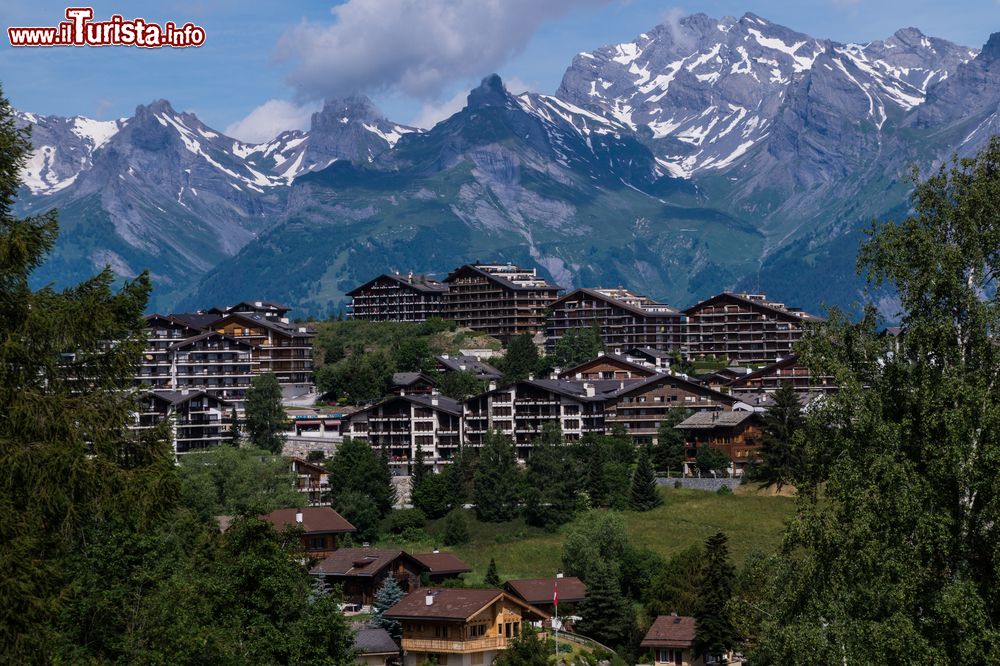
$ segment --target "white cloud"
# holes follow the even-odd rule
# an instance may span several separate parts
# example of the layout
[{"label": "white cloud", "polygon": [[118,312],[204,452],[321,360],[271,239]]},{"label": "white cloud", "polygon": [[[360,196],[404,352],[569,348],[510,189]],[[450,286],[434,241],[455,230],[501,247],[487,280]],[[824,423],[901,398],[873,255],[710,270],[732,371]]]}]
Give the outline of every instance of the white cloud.
[{"label": "white cloud", "polygon": [[415,127],[429,129],[439,122],[458,112],[465,106],[468,92],[463,89],[444,102],[432,102],[424,103],[418,113],[408,124]]},{"label": "white cloud", "polygon": [[277,45],[277,57],[295,62],[289,80],[302,99],[332,98],[358,92],[377,93],[390,90],[425,99],[436,99],[450,82],[482,77],[496,70],[512,55],[523,49],[540,25],[563,15],[575,8],[608,4],[613,0],[349,0],[330,9],[335,22],[323,25],[304,21],[284,34]]},{"label": "white cloud", "polygon": [[298,129],[307,129],[309,126],[311,114],[319,108],[317,104],[311,103],[302,106],[283,100],[271,99],[252,110],[247,116],[230,124],[225,130],[225,134],[248,143],[262,143],[268,141],[284,131]]}]

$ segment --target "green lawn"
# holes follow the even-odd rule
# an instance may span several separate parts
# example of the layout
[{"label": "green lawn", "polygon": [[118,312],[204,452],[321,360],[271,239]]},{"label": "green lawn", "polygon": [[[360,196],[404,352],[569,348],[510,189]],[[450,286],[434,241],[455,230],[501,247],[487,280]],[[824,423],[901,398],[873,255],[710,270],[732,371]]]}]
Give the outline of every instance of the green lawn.
[{"label": "green lawn", "polygon": [[[692,544],[701,543],[709,536],[720,530],[728,534],[732,559],[738,567],[751,551],[773,552],[780,544],[784,522],[792,513],[795,502],[792,498],[741,493],[725,496],[698,490],[663,488],[664,505],[648,513],[624,512],[628,534],[634,544],[648,547],[667,558]],[[471,542],[463,546],[445,548],[436,537],[441,534],[441,521],[432,521],[427,528],[428,537],[419,541],[382,540],[381,546],[396,546],[412,552],[428,551],[436,545],[455,552],[475,570],[465,578],[472,586],[481,583],[491,557],[495,558],[501,579],[543,577],[559,572],[563,540],[567,525],[555,534],[527,526],[522,519],[498,524],[478,523],[469,511]]]}]

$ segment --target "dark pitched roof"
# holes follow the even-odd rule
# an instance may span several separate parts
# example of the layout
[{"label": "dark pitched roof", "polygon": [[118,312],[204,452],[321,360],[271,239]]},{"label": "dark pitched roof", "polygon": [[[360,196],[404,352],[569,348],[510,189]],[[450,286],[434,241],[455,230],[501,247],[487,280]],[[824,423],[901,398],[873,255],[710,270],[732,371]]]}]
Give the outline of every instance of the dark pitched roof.
[{"label": "dark pitched roof", "polygon": [[471,572],[473,569],[467,564],[452,553],[448,552],[434,552],[430,553],[414,554],[413,557],[422,563],[428,570],[430,574],[455,574]]},{"label": "dark pitched roof", "polygon": [[745,385],[751,380],[770,375],[776,370],[796,365],[798,361],[798,355],[793,353],[782,359],[773,363],[764,366],[755,371],[737,376],[728,384],[733,387],[739,387]]},{"label": "dark pitched roof", "polygon": [[421,380],[432,386],[436,386],[437,382],[432,377],[420,372],[397,372],[392,375],[392,382],[394,386],[401,387],[407,387],[412,385]]},{"label": "dark pitched roof", "polygon": [[617,397],[646,389],[661,382],[672,382],[685,385],[691,390],[708,394],[716,400],[728,404],[736,403],[732,396],[713,389],[692,379],[670,374],[657,374],[652,376],[624,386],[613,394]]},{"label": "dark pitched roof", "polygon": [[203,330],[209,327],[221,318],[218,314],[202,312],[196,312],[194,313],[172,313],[167,317],[195,329]]},{"label": "dark pitched roof", "polygon": [[821,322],[823,318],[794,308],[782,307],[776,307],[772,302],[749,298],[745,295],[731,292],[723,292],[697,303],[684,311],[684,313],[690,315],[698,309],[721,300],[731,300],[755,307],[795,320],[807,322]]},{"label": "dark pitched roof", "polygon": [[448,286],[426,275],[420,274],[409,274],[405,276],[398,274],[384,273],[368,281],[345,294],[347,296],[354,296],[359,294],[372,285],[382,279],[388,279],[398,283],[402,286],[424,293],[435,294],[443,294],[448,291]]},{"label": "dark pitched roof", "polygon": [[674,647],[679,648],[692,647],[695,638],[696,628],[696,619],[689,616],[666,615],[657,617],[640,644],[642,648]]},{"label": "dark pitched roof", "polygon": [[315,334],[315,330],[304,327],[300,327],[291,323],[287,323],[255,313],[237,312],[232,312],[221,318],[219,318],[210,325],[214,326],[223,325],[235,319],[261,326],[282,334],[292,337],[313,337]]},{"label": "dark pitched roof", "polygon": [[678,429],[703,430],[719,427],[731,427],[740,425],[746,421],[757,416],[757,412],[743,411],[701,411],[694,414],[674,427]]},{"label": "dark pitched roof", "polygon": [[573,375],[581,369],[587,366],[604,362],[609,361],[613,364],[618,364],[627,368],[641,373],[646,377],[663,373],[661,369],[654,368],[632,361],[625,357],[617,354],[609,354],[605,353],[593,358],[561,371],[559,376],[562,378],[572,379]]},{"label": "dark pitched roof", "polygon": [[672,353],[668,351],[649,347],[636,347],[626,350],[626,354],[637,355],[642,355],[654,358],[664,358],[669,359],[672,357]]},{"label": "dark pitched roof", "polygon": [[271,523],[278,531],[297,524],[296,514],[301,511],[303,518],[302,525],[303,529],[307,534],[334,533],[344,533],[355,532],[356,528],[332,508],[321,505],[321,507],[306,507],[301,509],[291,508],[275,510],[268,514],[261,516],[261,519]]},{"label": "dark pitched roof", "polygon": [[455,356],[444,355],[435,357],[439,364],[447,370],[459,372],[463,370],[472,371],[478,378],[485,379],[497,379],[501,378],[503,373],[498,369],[493,366],[486,363],[473,356]]},{"label": "dark pitched roof", "polygon": [[[445,283],[451,282],[456,277],[463,271],[470,271],[497,283],[509,289],[522,291],[543,290],[562,290],[560,287],[549,282],[540,276],[536,276],[533,282],[536,284],[527,284],[516,282],[504,277],[502,273],[495,273],[485,270],[474,264],[466,264],[452,271],[444,280]],[[520,267],[514,267],[520,270],[527,270]]]},{"label": "dark pitched roof", "polygon": [[272,301],[263,300],[259,301],[241,301],[233,305],[221,309],[227,312],[235,312],[238,308],[243,307],[248,308],[254,311],[261,310],[270,310],[288,312],[291,308],[285,305]]},{"label": "dark pitched roof", "polygon": [[327,473],[326,468],[319,464],[308,461],[300,457],[292,456],[286,459],[298,468],[306,468],[307,470],[321,474]]},{"label": "dark pitched roof", "polygon": [[362,626],[356,630],[354,641],[354,646],[362,655],[384,655],[397,654],[399,651],[399,647],[386,630],[380,627]]},{"label": "dark pitched roof", "polygon": [[417,560],[403,551],[397,549],[361,548],[342,548],[335,551],[312,569],[310,573],[314,574],[355,577],[370,577],[374,576],[401,557],[414,564],[418,570],[424,566]]},{"label": "dark pitched roof", "polygon": [[507,581],[503,586],[509,591],[532,605],[552,604],[556,585],[558,584],[558,598],[561,603],[576,603],[582,601],[586,595],[586,585],[577,577],[564,577],[560,578],[521,579]]},{"label": "dark pitched roof", "polygon": [[[528,614],[542,619],[549,618],[548,614],[506,592],[496,589],[444,588],[423,588],[406,596],[397,604],[385,611],[384,616],[403,619],[408,618],[451,620],[468,620],[499,599],[505,598],[526,610]],[[426,604],[427,595],[434,599],[431,605]]]},{"label": "dark pitched roof", "polygon": [[205,339],[213,337],[218,337],[239,345],[249,349],[256,349],[257,345],[214,331],[207,331],[196,336],[184,339],[170,346],[169,349],[172,350],[180,349]]},{"label": "dark pitched roof", "polygon": [[550,306],[554,308],[577,295],[582,294],[601,300],[635,314],[645,317],[670,317],[683,316],[683,313],[667,305],[650,301],[650,305],[654,305],[658,309],[652,310],[648,310],[626,302],[590,288],[579,288],[557,300]]},{"label": "dark pitched roof", "polygon": [[180,405],[195,398],[202,397],[206,397],[213,401],[217,401],[222,407],[231,404],[227,401],[216,397],[201,390],[175,391],[168,391],[158,390],[156,391],[147,391],[145,394],[161,400],[175,406]]}]

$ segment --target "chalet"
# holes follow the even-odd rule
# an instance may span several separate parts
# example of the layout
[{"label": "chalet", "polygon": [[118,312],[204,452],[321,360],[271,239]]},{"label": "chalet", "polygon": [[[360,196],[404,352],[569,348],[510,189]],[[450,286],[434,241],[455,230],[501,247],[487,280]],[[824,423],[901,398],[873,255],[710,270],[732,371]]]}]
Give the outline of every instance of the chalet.
[{"label": "chalet", "polygon": [[554,615],[555,607],[556,591],[558,590],[559,615],[571,615],[576,605],[582,602],[586,596],[586,585],[576,576],[560,576],[553,578],[527,579],[510,580],[504,583],[504,589],[508,592],[526,603]]},{"label": "chalet", "polygon": [[214,311],[221,315],[232,313],[253,314],[260,315],[272,320],[279,321],[286,318],[287,314],[292,308],[272,301],[259,301],[242,301],[234,305],[223,308],[213,308]]},{"label": "chalet", "polygon": [[298,527],[302,529],[302,540],[303,548],[308,555],[314,558],[324,558],[337,551],[337,540],[340,535],[354,533],[356,528],[332,508],[324,505],[299,509],[292,508],[276,510],[260,517],[265,521],[271,523],[276,530],[283,531],[291,527]]},{"label": "chalet", "polygon": [[363,548],[345,548],[334,551],[310,570],[311,575],[323,578],[328,585],[341,587],[343,596],[346,601],[366,606],[373,604],[375,595],[386,579],[392,576],[404,591],[411,591],[420,588],[420,578],[425,569],[423,563],[401,550],[361,547]]},{"label": "chalet", "polygon": [[296,490],[306,496],[309,506],[318,506],[324,504],[324,495],[330,491],[329,474],[323,466],[297,457],[290,457],[289,462],[292,471],[295,476],[295,484]]},{"label": "chalet", "polygon": [[734,474],[741,475],[749,464],[759,460],[761,441],[761,418],[759,412],[747,411],[702,411],[694,414],[674,427],[684,433],[686,442],[688,462],[693,462],[699,448],[705,445],[725,453],[731,461]]},{"label": "chalet", "polygon": [[175,455],[217,446],[227,437],[228,429],[231,425],[228,421],[234,406],[203,391],[183,389],[176,391],[151,391],[140,394],[137,400],[137,409],[131,429],[138,432],[152,428],[162,423],[168,424],[169,434]]},{"label": "chalet", "polygon": [[439,372],[462,372],[469,371],[473,372],[477,379],[484,381],[499,380],[503,374],[500,370],[476,357],[471,355],[452,355],[444,354],[435,358]]},{"label": "chalet", "polygon": [[533,335],[545,329],[546,311],[556,301],[560,288],[537,275],[536,270],[523,268],[510,264],[482,264],[478,263],[458,267],[444,279],[448,289],[446,296],[446,318],[454,320],[458,325],[476,330],[505,341],[524,333]]},{"label": "chalet", "polygon": [[705,666],[705,661],[700,657],[695,657],[693,650],[697,624],[695,618],[687,616],[668,615],[657,617],[639,645],[642,649],[652,652],[654,666]]},{"label": "chalet", "polygon": [[551,352],[559,341],[568,331],[594,327],[598,329],[606,349],[620,351],[635,347],[651,347],[656,349],[685,351],[687,347],[687,315],[675,309],[624,289],[584,289],[576,290],[551,303],[551,311],[546,323],[546,349]]},{"label": "chalet", "polygon": [[408,595],[384,613],[385,617],[401,621],[402,627],[403,666],[414,666],[429,661],[446,666],[488,666],[513,638],[520,634],[522,624],[545,620],[548,614],[507,592],[495,589],[474,589],[462,588],[440,589],[428,588]]},{"label": "chalet", "polygon": [[421,322],[433,317],[442,317],[444,313],[445,295],[449,287],[426,275],[415,275],[411,272],[404,276],[398,273],[386,274],[381,275],[348,292],[346,296],[351,296],[350,315],[352,319],[371,321],[388,321]]},{"label": "chalet", "polygon": [[742,364],[770,364],[791,354],[794,343],[801,339],[806,324],[820,322],[821,318],[767,299],[764,294],[740,294],[725,292],[701,302],[684,311],[689,318],[690,343],[690,356],[694,358],[715,357]]},{"label": "chalet", "polygon": [[624,351],[624,354],[627,358],[634,359],[646,364],[651,365],[659,369],[668,369],[675,357],[675,353],[665,350],[657,349],[650,347],[633,347]]},{"label": "chalet", "polygon": [[385,447],[390,457],[390,466],[396,474],[408,473],[409,466],[416,454],[417,446],[421,447],[427,464],[438,471],[454,456],[463,442],[462,419],[463,408],[461,403],[449,398],[435,394],[429,395],[407,395],[391,397],[346,416],[342,423],[342,435],[365,439],[374,447]]},{"label": "chalet", "polygon": [[784,384],[791,384],[796,392],[815,393],[826,393],[837,390],[832,377],[824,376],[814,377],[810,370],[799,362],[797,354],[791,354],[786,357],[749,373],[733,378],[728,385],[732,391],[772,393]]},{"label": "chalet", "polygon": [[367,666],[388,666],[399,663],[400,648],[393,638],[384,628],[367,626],[355,627],[354,644],[358,657],[358,663]]},{"label": "chalet", "polygon": [[632,360],[625,356],[601,352],[594,358],[580,363],[573,367],[561,370],[558,374],[558,378],[573,380],[588,380],[645,379],[661,373],[663,371],[649,365]]},{"label": "chalet", "polygon": [[398,395],[430,394],[437,386],[437,382],[431,377],[423,373],[417,372],[398,372],[393,374],[391,381],[392,383],[391,393]]},{"label": "chalet", "polygon": [[636,444],[654,443],[660,426],[672,409],[684,409],[697,412],[731,410],[737,399],[720,392],[684,376],[668,374],[655,374],[643,380],[623,386],[610,397],[605,406],[605,426],[609,428],[620,425],[630,434]]},{"label": "chalet", "polygon": [[439,584],[451,579],[459,578],[463,574],[473,572],[471,567],[452,553],[435,550],[431,553],[413,554],[413,557],[424,565],[426,574],[431,584]]}]

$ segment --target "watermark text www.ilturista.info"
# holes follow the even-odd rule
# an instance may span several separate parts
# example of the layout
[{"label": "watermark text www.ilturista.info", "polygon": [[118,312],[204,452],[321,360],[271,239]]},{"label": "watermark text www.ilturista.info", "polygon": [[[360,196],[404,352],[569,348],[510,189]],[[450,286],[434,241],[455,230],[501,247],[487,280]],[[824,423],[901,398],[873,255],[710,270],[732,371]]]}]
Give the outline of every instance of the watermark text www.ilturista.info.
[{"label": "watermark text www.ilturista.info", "polygon": [[162,25],[139,18],[128,20],[117,14],[105,21],[93,21],[94,11],[89,7],[71,7],[64,10],[66,19],[51,27],[8,27],[7,31],[10,44],[15,47],[64,46],[130,46],[146,48],[170,47],[174,48],[197,47],[205,43],[206,33],[204,28],[189,22],[181,26],[170,20]]}]

